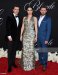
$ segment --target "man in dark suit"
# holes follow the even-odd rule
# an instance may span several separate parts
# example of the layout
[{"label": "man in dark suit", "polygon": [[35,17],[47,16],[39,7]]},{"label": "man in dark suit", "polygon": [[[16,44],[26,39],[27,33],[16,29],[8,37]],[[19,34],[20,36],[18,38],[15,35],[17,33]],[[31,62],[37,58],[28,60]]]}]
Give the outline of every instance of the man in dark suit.
[{"label": "man in dark suit", "polygon": [[47,49],[47,45],[50,37],[51,31],[51,18],[47,16],[46,12],[47,14],[47,7],[46,6],[42,6],[40,9],[40,13],[41,13],[40,17],[38,17],[38,42],[37,42],[39,46],[39,48],[40,48],[38,53],[39,55],[39,60],[40,64],[44,65],[43,66],[43,71],[45,71],[47,66],[48,53]]},{"label": "man in dark suit", "polygon": [[8,72],[11,72],[12,71],[12,67],[13,67],[17,68],[17,64],[16,66],[15,62],[16,50],[19,49],[21,49],[20,34],[21,28],[21,24],[22,20],[21,19],[19,15],[18,17],[19,11],[20,8],[18,6],[14,6],[12,10],[13,11],[12,14],[11,13],[8,17],[7,15],[6,26],[6,34],[8,41]]}]

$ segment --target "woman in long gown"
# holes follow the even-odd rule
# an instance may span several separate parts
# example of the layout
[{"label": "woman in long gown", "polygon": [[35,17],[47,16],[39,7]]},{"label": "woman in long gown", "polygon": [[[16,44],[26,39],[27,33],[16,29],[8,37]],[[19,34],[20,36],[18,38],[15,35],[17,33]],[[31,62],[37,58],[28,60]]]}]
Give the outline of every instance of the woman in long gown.
[{"label": "woman in long gown", "polygon": [[27,16],[23,18],[23,22],[21,30],[21,35],[20,39],[23,43],[23,47],[22,56],[22,61],[21,64],[22,62],[22,67],[25,71],[29,71],[33,69],[35,69],[35,56],[34,43],[35,42],[37,41],[37,18],[32,15],[33,11],[34,10],[30,7],[27,8],[27,13],[28,15]]}]

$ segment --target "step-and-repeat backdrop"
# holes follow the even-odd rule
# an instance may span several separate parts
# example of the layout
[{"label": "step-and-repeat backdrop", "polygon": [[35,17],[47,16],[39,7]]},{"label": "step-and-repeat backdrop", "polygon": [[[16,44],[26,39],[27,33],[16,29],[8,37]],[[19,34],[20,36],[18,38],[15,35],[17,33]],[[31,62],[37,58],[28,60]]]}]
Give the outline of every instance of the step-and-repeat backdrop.
[{"label": "step-and-repeat backdrop", "polygon": [[48,8],[48,13],[47,13],[50,17],[51,15],[52,21],[52,29],[50,41],[50,46],[54,47],[58,47],[58,0],[0,0],[0,48],[1,46],[5,47],[6,45],[5,41],[6,27],[5,26],[6,16],[10,13],[13,6],[14,4],[15,6],[15,4],[20,6],[20,12],[22,15],[22,17],[25,16],[25,8],[29,5],[31,5],[35,10],[34,15],[35,13],[35,16],[39,15],[39,11],[38,11],[42,4],[43,6],[43,4],[46,5]]},{"label": "step-and-repeat backdrop", "polygon": [[[35,9],[34,14],[35,16],[39,15],[39,9],[42,5],[46,5],[48,9],[48,13],[47,13],[50,17],[51,15],[52,22],[52,26],[51,35],[49,43],[49,47],[56,48],[58,47],[58,0],[0,0],[0,49],[1,47],[0,52],[1,50],[0,54],[2,54],[4,49],[5,51],[7,48],[7,44],[5,39],[6,29],[6,24],[5,26],[6,22],[6,19],[7,15],[11,12],[13,5],[19,5],[20,7],[20,13],[22,16],[21,17],[25,16],[25,8],[29,5],[30,5]],[[53,53],[56,54],[58,53]],[[2,51],[2,49],[3,49],[3,50]],[[17,54],[18,54],[18,53],[17,52]]]}]

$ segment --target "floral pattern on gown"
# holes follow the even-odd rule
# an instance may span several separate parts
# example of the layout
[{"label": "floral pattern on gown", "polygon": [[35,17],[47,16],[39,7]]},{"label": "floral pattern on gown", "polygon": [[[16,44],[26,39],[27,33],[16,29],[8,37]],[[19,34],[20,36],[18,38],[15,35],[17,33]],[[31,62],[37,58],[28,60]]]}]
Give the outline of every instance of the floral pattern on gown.
[{"label": "floral pattern on gown", "polygon": [[24,23],[24,27],[23,40],[23,45],[22,58],[22,66],[25,71],[27,71],[31,70],[35,68],[35,56],[34,43],[35,32],[34,31],[34,17],[31,18],[29,23],[28,24],[27,17],[25,17],[23,21]]}]

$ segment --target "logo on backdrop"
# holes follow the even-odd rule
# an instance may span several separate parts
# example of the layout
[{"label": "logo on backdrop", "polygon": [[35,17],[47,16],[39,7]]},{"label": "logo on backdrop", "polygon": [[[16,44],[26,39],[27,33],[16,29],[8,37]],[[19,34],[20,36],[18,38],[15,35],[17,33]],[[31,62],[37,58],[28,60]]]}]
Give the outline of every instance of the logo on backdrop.
[{"label": "logo on backdrop", "polygon": [[[26,7],[28,6],[32,6],[35,12],[36,11],[39,9],[40,9],[40,7],[44,4],[46,3],[44,2],[39,1],[41,0],[35,0],[37,1],[33,0],[31,1],[30,2],[25,4],[24,9],[26,12]],[[55,2],[50,3],[52,4],[46,5],[48,9],[53,9],[55,6]]]},{"label": "logo on backdrop", "polygon": [[[3,19],[4,18],[0,17],[0,25],[2,25],[3,21]],[[4,11],[4,9],[0,9],[0,16],[1,16]]]}]

